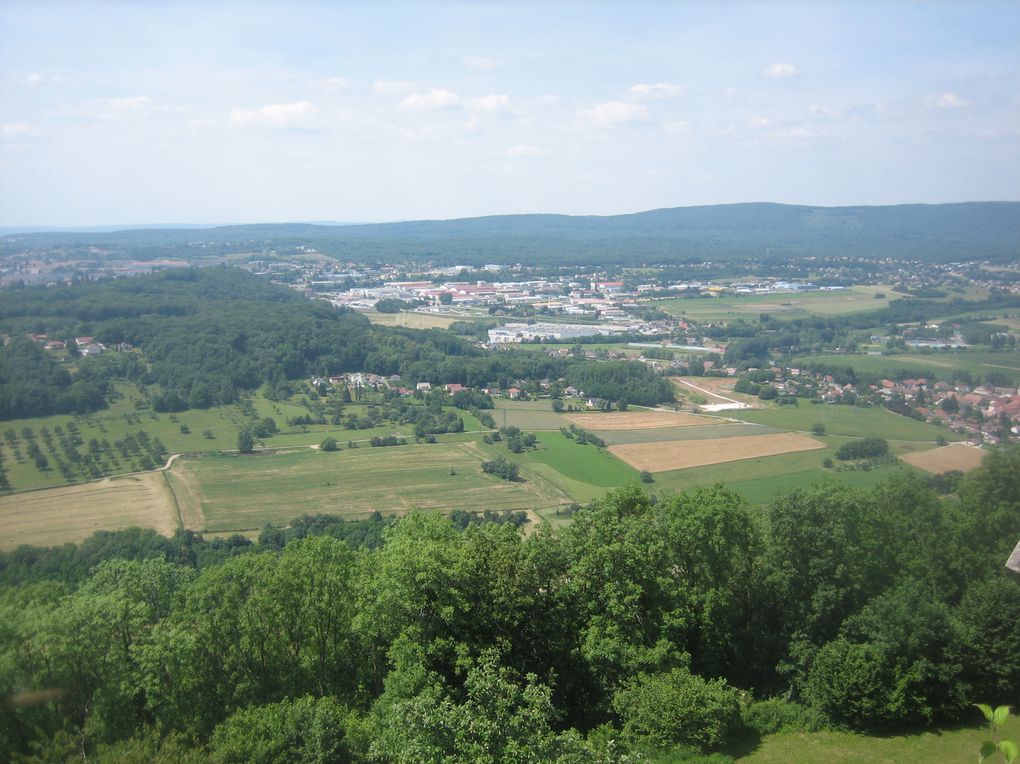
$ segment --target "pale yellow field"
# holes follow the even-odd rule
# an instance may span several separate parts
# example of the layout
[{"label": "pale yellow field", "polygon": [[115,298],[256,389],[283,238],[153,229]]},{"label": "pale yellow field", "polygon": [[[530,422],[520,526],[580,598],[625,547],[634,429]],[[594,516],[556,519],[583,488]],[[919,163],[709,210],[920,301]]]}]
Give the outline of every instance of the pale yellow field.
[{"label": "pale yellow field", "polygon": [[709,465],[751,458],[824,448],[823,444],[809,437],[793,433],[757,435],[695,440],[628,444],[608,447],[610,452],[636,469],[652,472],[662,472]]},{"label": "pale yellow field", "polygon": [[165,535],[171,535],[178,526],[177,512],[161,472],[150,472],[78,485],[20,493],[0,498],[0,549],[9,550],[23,544],[46,546],[82,541],[98,530],[118,530],[134,526],[153,529]]},{"label": "pale yellow field", "polygon": [[960,444],[955,444],[930,450],[902,455],[900,459],[914,466],[931,473],[936,474],[952,470],[968,472],[979,466],[986,452],[976,447]]},{"label": "pale yellow field", "polygon": [[721,420],[692,414],[662,411],[658,412],[627,412],[593,413],[567,415],[568,419],[579,427],[594,430],[633,430],[718,424]]},{"label": "pale yellow field", "polygon": [[466,320],[461,317],[411,312],[385,313],[371,311],[363,314],[373,323],[386,326],[397,326],[420,329],[439,328],[445,329],[458,320]]}]

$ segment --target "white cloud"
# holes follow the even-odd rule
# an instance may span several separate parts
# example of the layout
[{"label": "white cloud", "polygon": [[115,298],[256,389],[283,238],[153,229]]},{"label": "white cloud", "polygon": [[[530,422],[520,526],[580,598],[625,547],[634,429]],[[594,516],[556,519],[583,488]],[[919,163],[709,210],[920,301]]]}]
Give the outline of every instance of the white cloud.
[{"label": "white cloud", "polygon": [[475,55],[468,55],[462,59],[464,64],[470,68],[479,71],[488,71],[500,66],[500,61],[491,57]]},{"label": "white cloud", "polygon": [[787,63],[774,63],[764,70],[764,76],[771,79],[780,79],[792,76],[798,73],[797,69],[794,65]]},{"label": "white cloud", "polygon": [[523,144],[518,144],[507,149],[507,155],[517,157],[524,156],[536,156],[545,153],[542,149],[534,146]]},{"label": "white cloud", "polygon": [[788,128],[776,130],[770,133],[770,136],[780,140],[797,141],[809,140],[827,137],[827,133],[808,129],[803,127],[796,126]]},{"label": "white cloud", "polygon": [[502,111],[509,109],[510,103],[509,95],[501,94],[491,94],[485,96],[469,99],[467,103],[470,109],[479,111],[492,113]]},{"label": "white cloud", "polygon": [[0,137],[5,138],[14,138],[32,133],[33,129],[29,123],[19,122],[17,123],[4,123],[0,124]]},{"label": "white cloud", "polygon": [[276,127],[307,127],[312,125],[319,112],[318,108],[306,100],[292,103],[268,105],[256,110],[233,109],[230,115],[230,121],[234,126],[243,127],[261,126]]},{"label": "white cloud", "polygon": [[834,120],[842,118],[842,112],[824,107],[816,106],[808,106],[808,113],[817,118]]},{"label": "white cloud", "polygon": [[649,115],[647,107],[642,104],[614,100],[597,104],[590,109],[581,112],[583,117],[594,124],[623,124],[647,119]]},{"label": "white cloud", "polygon": [[680,134],[692,132],[692,126],[690,122],[686,121],[677,121],[666,125],[665,130],[670,133]]},{"label": "white cloud", "polygon": [[153,106],[153,101],[148,96],[138,96],[106,98],[101,100],[104,104],[115,109],[124,110],[139,110]]},{"label": "white cloud", "polygon": [[415,88],[415,83],[401,80],[390,81],[378,80],[373,83],[372,87],[373,91],[380,94],[393,95],[402,95],[409,92]]},{"label": "white cloud", "polygon": [[631,94],[641,97],[652,98],[668,98],[682,95],[686,93],[686,87],[677,84],[667,83],[659,83],[651,84],[639,83],[632,86],[630,89]]},{"label": "white cloud", "polygon": [[971,105],[971,103],[958,97],[954,92],[946,92],[935,98],[934,105],[942,109],[964,108]]},{"label": "white cloud", "polygon": [[759,117],[753,117],[748,120],[748,124],[753,128],[763,128],[768,126],[771,124],[771,120],[766,117],[757,116]]},{"label": "white cloud", "polygon": [[329,90],[346,90],[349,86],[349,81],[343,77],[338,76],[336,77],[323,78],[320,83]]},{"label": "white cloud", "polygon": [[448,90],[440,88],[433,88],[425,93],[418,93],[410,95],[400,103],[404,108],[428,110],[444,109],[459,105],[463,101],[458,95]]}]

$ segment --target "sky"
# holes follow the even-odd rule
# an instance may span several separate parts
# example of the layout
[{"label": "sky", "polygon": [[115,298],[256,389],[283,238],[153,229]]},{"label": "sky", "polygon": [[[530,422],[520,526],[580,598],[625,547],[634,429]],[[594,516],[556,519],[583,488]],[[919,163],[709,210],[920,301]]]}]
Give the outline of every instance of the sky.
[{"label": "sky", "polygon": [[665,207],[756,201],[834,206],[1020,199],[1020,0],[1005,2],[557,2],[65,2],[0,0],[0,227],[311,221],[367,222],[520,213],[614,214]]}]

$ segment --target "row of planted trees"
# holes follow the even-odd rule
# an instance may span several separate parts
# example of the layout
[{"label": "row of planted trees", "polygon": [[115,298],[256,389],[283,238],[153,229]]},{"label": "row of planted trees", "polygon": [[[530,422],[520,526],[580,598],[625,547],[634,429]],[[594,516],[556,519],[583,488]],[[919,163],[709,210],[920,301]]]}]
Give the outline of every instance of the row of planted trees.
[{"label": "row of planted trees", "polygon": [[1008,704],[1020,688],[1020,585],[1001,566],[1020,531],[1020,451],[996,452],[948,498],[937,497],[923,482],[904,476],[867,492],[833,484],[790,494],[759,510],[719,486],[657,500],[635,487],[620,490],[575,513],[568,528],[522,535],[512,524],[468,524],[464,531],[438,514],[414,513],[390,526],[380,547],[366,548],[315,534],[282,546],[252,545],[226,561],[200,570],[159,557],[104,562],[80,584],[55,576],[6,587],[0,600],[0,684],[16,701],[2,709],[0,744],[11,754],[102,756],[109,760],[488,762],[519,761],[635,761],[652,751],[674,750],[675,761],[724,746],[746,732],[827,725],[879,730],[964,718],[972,700]]}]

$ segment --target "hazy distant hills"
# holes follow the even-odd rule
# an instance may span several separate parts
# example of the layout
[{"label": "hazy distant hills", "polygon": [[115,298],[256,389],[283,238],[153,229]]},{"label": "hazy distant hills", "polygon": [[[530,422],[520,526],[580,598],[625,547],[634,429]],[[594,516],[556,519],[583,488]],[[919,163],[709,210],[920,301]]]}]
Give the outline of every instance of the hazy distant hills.
[{"label": "hazy distant hills", "polygon": [[187,229],[179,228],[86,232],[19,233],[2,238],[8,244],[46,246],[101,246],[139,254],[197,254],[196,246],[206,252],[280,250],[304,244],[334,256],[359,260],[427,259],[449,263],[597,263],[601,262],[656,263],[694,259],[778,259],[843,256],[921,260],[929,262],[964,260],[1002,261],[1020,258],[1020,202],[973,202],[956,204],[838,207],[820,207],[758,203],[671,208],[614,216],[579,216],[536,214],[356,225],[260,224]]}]

